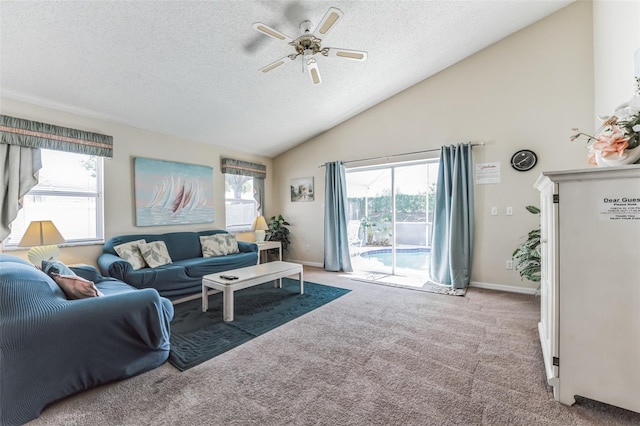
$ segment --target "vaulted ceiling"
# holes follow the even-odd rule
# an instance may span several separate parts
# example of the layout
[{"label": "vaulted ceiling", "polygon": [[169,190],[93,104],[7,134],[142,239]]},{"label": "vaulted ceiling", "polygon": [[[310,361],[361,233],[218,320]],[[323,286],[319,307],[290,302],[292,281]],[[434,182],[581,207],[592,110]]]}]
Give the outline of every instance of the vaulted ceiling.
[{"label": "vaulted ceiling", "polygon": [[[0,1],[0,97],[12,99],[150,130],[199,142],[213,144],[273,157],[319,134],[482,49],[568,5],[574,0],[362,1],[135,1]],[[294,47],[251,28],[258,21],[295,39],[301,35],[300,24],[308,19],[314,29],[331,6],[340,9],[344,14],[322,40],[322,46],[366,51],[369,57],[363,62],[315,54],[323,84],[313,85],[300,56],[264,74],[258,70],[294,52]]]}]

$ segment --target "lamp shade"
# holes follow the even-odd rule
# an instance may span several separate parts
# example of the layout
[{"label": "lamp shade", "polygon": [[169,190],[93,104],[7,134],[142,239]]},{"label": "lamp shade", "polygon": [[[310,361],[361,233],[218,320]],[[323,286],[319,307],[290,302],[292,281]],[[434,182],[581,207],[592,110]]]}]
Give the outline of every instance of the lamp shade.
[{"label": "lamp shade", "polygon": [[256,243],[260,244],[264,243],[266,235],[265,231],[269,229],[265,219],[263,216],[257,216],[254,221],[252,227],[255,231]]},{"label": "lamp shade", "polygon": [[65,240],[51,220],[47,220],[45,221],[32,221],[29,225],[18,245],[24,247],[30,247],[46,245],[52,245],[65,242]]},{"label": "lamp shade", "polygon": [[269,228],[264,217],[262,216],[258,216],[254,221],[253,226],[252,226],[254,230],[261,230],[265,231],[269,229]]}]

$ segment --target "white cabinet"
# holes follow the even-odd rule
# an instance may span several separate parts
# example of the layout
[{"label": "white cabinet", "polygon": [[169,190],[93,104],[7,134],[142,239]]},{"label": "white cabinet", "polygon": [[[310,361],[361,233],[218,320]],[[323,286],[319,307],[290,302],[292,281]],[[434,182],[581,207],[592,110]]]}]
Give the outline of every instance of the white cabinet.
[{"label": "white cabinet", "polygon": [[640,165],[543,173],[534,185],[541,193],[541,226],[542,276],[540,289],[541,307],[540,338],[548,382],[552,386],[555,399],[565,404],[573,404],[577,395],[635,411],[640,413]]}]

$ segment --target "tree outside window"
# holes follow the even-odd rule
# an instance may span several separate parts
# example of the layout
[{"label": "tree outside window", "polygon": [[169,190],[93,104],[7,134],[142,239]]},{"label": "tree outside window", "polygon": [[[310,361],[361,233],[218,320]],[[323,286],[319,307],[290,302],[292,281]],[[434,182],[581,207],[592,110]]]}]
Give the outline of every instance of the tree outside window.
[{"label": "tree outside window", "polygon": [[257,202],[254,197],[254,177],[230,174],[225,174],[225,203],[226,227],[228,231],[250,230],[254,219],[259,215]]}]

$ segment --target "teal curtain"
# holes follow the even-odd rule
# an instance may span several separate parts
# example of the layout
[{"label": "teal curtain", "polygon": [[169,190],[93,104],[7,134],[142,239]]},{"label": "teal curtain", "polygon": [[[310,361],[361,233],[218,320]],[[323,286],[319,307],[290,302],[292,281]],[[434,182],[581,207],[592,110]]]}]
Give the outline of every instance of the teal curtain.
[{"label": "teal curtain", "polygon": [[437,186],[434,213],[434,227],[431,257],[430,274],[433,281],[442,284],[449,285],[455,289],[462,289],[468,287],[470,279],[471,271],[474,230],[474,198],[473,175],[472,146],[468,143],[455,146],[441,146],[438,182]]},{"label": "teal curtain", "polygon": [[349,252],[349,241],[347,227],[347,202],[346,179],[344,165],[339,162],[329,162],[325,164],[325,204],[324,227],[324,269],[328,271],[338,271],[351,272],[352,269]]}]

